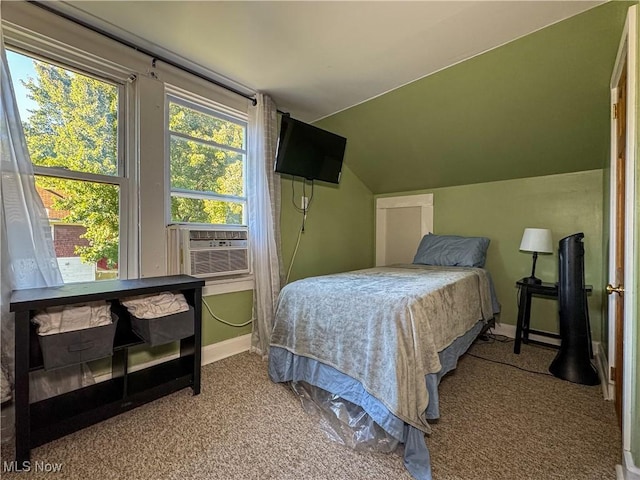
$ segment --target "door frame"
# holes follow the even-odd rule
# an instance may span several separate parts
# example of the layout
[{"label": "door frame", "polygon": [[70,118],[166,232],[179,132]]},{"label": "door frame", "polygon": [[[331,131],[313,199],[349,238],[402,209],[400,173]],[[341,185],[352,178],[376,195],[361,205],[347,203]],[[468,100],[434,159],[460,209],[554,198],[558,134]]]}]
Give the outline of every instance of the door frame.
[{"label": "door frame", "polygon": [[[615,256],[616,202],[615,190],[617,147],[613,106],[617,100],[617,85],[624,66],[623,59],[627,59],[627,111],[626,120],[625,211],[624,290],[624,325],[623,338],[625,346],[623,353],[622,418],[622,429],[623,451],[629,452],[631,437],[631,411],[630,407],[633,393],[631,389],[636,374],[633,360],[635,345],[630,341],[634,338],[636,311],[636,289],[635,280],[637,267],[635,254],[637,241],[635,215],[636,188],[635,181],[637,133],[636,128],[637,107],[636,102],[637,77],[636,73],[637,63],[637,5],[629,8],[611,80],[611,136],[609,226],[609,262],[608,281],[615,280],[615,262],[611,261]],[[608,305],[608,347],[609,366],[615,366],[615,322],[610,321],[615,317],[615,303],[621,300],[618,295],[610,295]],[[611,387],[611,368],[607,369],[608,382]]]}]

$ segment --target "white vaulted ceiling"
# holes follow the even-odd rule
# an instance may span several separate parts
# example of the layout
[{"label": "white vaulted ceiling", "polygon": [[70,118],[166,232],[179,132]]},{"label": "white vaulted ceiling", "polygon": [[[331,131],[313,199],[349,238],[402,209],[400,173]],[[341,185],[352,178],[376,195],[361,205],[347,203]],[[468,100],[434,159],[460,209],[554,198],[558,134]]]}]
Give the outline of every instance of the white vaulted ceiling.
[{"label": "white vaulted ceiling", "polygon": [[47,3],[52,7],[171,59],[186,64],[195,69],[223,77],[223,81],[247,93],[258,91],[270,93],[280,108],[303,120],[313,121],[352,106],[603,3],[599,1],[453,1],[320,2],[298,1],[279,2],[209,1],[68,1]]}]

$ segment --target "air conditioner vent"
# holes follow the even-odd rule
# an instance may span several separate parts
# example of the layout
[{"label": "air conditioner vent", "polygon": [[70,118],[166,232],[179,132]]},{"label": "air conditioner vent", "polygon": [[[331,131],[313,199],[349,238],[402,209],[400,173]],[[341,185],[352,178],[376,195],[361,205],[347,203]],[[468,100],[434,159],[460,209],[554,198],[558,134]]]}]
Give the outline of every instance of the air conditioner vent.
[{"label": "air conditioner vent", "polygon": [[248,232],[245,230],[190,230],[189,235],[191,240],[247,240],[248,236]]},{"label": "air conditioner vent", "polygon": [[191,274],[197,276],[211,274],[217,274],[245,270],[248,263],[247,253],[247,249],[239,249],[235,250],[227,249],[212,250],[198,250],[190,252],[191,268]]},{"label": "air conditioner vent", "polygon": [[196,228],[179,225],[173,225],[168,228],[169,244],[168,258],[169,262],[169,272],[173,274],[182,273],[202,278],[233,274],[250,273],[247,227],[228,227]]}]

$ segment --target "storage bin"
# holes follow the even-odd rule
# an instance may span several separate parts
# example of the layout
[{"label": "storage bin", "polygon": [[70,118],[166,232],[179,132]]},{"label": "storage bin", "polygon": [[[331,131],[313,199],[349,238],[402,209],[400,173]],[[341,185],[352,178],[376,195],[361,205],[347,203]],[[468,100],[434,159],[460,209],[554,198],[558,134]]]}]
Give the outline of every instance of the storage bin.
[{"label": "storage bin", "polygon": [[37,335],[43,356],[44,370],[50,370],[112,356],[113,352],[114,339],[117,326],[118,318],[116,314],[111,312],[113,323],[106,325],[50,335]]},{"label": "storage bin", "polygon": [[141,319],[132,315],[131,320],[132,330],[150,346],[156,346],[175,341],[194,335],[194,310],[192,306],[188,306],[190,310],[173,314],[152,319]]}]

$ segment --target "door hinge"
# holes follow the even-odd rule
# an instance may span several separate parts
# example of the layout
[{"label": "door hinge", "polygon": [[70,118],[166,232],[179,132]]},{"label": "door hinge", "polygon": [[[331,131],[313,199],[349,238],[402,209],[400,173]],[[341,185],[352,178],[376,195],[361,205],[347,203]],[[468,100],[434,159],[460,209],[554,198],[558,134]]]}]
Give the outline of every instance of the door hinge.
[{"label": "door hinge", "polygon": [[617,119],[618,117],[618,112],[617,103],[616,103],[611,106],[613,107],[612,109],[613,119]]},{"label": "door hinge", "polygon": [[615,378],[616,368],[613,366],[611,366],[610,369],[610,378],[613,379]]}]

